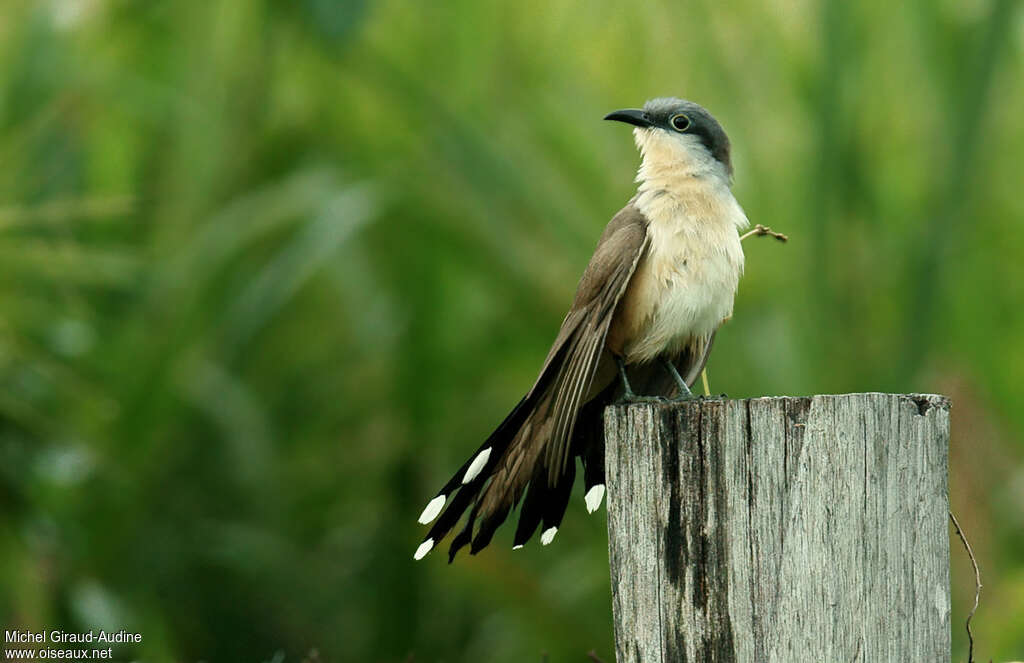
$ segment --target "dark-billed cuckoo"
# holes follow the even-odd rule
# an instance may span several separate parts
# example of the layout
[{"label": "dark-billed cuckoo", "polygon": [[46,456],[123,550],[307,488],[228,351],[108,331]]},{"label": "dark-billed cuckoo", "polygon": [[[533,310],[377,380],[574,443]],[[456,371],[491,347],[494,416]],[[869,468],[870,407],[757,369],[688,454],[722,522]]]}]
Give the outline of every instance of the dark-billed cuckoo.
[{"label": "dark-billed cuckoo", "polygon": [[582,460],[585,506],[590,513],[599,507],[604,495],[604,448],[602,410],[617,400],[641,400],[658,396],[693,398],[689,389],[705,365],[717,328],[730,316],[744,260],[738,231],[749,223],[731,191],[730,143],[720,124],[700,105],[671,97],[648,101],[643,109],[617,110],[604,118],[630,124],[643,159],[637,175],[638,193],[609,222],[579,283],[575,297],[533,387],[489,437],[426,506],[418,520],[425,525],[437,520],[413,556],[421,560],[469,511],[465,524],[449,545],[449,562],[466,543],[474,554],[487,545],[512,508],[523,502],[512,547],[520,548],[541,525],[541,544],[552,542],[567,507],[576,472],[576,456]]}]

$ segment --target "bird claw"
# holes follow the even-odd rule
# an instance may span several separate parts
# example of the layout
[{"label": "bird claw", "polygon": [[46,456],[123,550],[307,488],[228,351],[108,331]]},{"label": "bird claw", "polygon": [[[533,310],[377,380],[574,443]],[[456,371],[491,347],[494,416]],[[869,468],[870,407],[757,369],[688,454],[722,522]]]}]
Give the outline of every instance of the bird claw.
[{"label": "bird claw", "polygon": [[617,400],[615,404],[652,403],[657,403],[662,404],[670,401],[662,396],[648,396],[633,394],[625,394]]}]

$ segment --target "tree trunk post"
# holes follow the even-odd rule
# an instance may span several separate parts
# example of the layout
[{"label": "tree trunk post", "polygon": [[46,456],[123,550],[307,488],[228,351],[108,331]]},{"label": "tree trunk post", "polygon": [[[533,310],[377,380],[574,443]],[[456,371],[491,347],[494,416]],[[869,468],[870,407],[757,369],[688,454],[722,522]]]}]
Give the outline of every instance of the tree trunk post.
[{"label": "tree trunk post", "polygon": [[947,473],[950,402],[942,396],[866,393],[792,398],[788,397],[611,406],[605,412],[609,544],[617,663],[800,662],[951,661]]}]

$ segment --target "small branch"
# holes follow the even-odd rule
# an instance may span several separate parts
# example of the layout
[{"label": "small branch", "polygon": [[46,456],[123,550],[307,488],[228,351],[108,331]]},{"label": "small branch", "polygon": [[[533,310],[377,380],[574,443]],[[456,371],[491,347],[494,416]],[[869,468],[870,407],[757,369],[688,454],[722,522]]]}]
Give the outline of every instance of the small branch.
[{"label": "small branch", "polygon": [[770,227],[760,224],[756,224],[754,228],[741,236],[740,241],[744,240],[749,237],[754,236],[770,236],[782,242],[787,242],[789,239],[787,235],[773,231]]},{"label": "small branch", "polygon": [[968,663],[973,663],[973,635],[971,629],[971,621],[978,607],[981,588],[980,573],[976,559],[971,546],[963,533],[961,528],[951,509],[948,513],[951,520],[961,541],[964,545],[969,556],[972,564],[975,576],[975,591],[974,604],[966,619],[966,629],[969,641],[969,648]]},{"label": "small branch", "polygon": [[592,650],[587,653],[588,658],[595,663],[605,663],[597,656],[596,651]]}]

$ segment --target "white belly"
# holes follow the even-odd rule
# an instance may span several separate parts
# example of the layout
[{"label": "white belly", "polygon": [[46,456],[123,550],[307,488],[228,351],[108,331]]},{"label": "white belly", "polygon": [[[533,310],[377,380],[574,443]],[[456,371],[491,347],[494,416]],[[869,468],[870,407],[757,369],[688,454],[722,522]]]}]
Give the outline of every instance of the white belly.
[{"label": "white belly", "polygon": [[677,355],[695,337],[708,337],[732,313],[734,299],[743,266],[743,255],[737,229],[746,225],[746,217],[726,187],[697,189],[686,196],[663,194],[646,201],[642,195],[637,202],[649,220],[650,245],[647,255],[638,265],[625,295],[626,300],[617,335],[622,339],[622,349],[627,363],[644,363],[664,354]]}]

